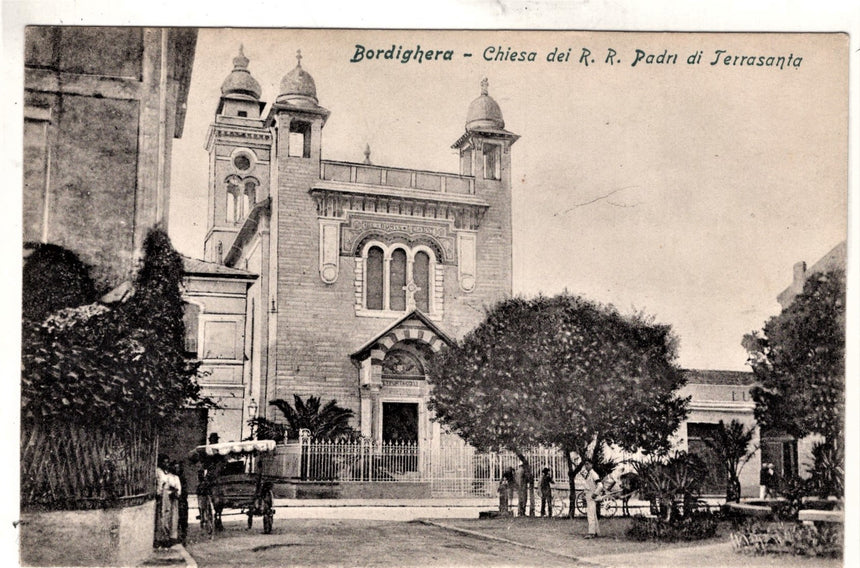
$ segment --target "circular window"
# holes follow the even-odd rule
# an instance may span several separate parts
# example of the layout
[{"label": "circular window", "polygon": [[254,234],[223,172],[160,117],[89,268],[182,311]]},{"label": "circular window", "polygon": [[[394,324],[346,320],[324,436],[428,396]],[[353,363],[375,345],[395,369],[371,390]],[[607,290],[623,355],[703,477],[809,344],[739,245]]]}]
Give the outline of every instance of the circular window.
[{"label": "circular window", "polygon": [[240,154],[235,156],[233,160],[233,165],[239,170],[243,171],[248,170],[251,166],[251,162],[248,156],[244,154]]}]

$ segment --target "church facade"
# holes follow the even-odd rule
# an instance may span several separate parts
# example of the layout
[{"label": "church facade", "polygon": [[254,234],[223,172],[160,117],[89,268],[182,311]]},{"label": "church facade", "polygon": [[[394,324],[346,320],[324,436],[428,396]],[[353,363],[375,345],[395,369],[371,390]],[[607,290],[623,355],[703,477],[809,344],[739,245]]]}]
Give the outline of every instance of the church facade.
[{"label": "church facade", "polygon": [[[222,401],[222,408],[210,417],[208,429],[224,441],[249,436],[247,420],[254,416],[281,419],[269,400],[314,395],[352,409],[361,435],[379,441],[411,441],[428,448],[456,440],[442,433],[427,409],[426,363],[430,355],[476,326],[483,317],[483,308],[511,294],[511,149],[519,136],[505,129],[504,119],[484,80],[479,94],[467,107],[465,129],[451,146],[460,154],[456,174],[373,165],[368,148],[364,163],[322,160],[323,134],[330,111],[321,105],[315,83],[297,55],[297,66],[283,77],[276,100],[268,106],[241,50],[221,88],[221,97],[206,139],[209,158],[208,211],[203,266],[226,268],[207,270],[212,284],[237,278],[247,284],[244,313],[218,313],[223,302],[217,294],[198,293],[194,301],[198,315],[196,350],[205,368],[221,370],[202,379],[206,392]],[[211,349],[218,341],[231,343],[231,349]]]}]

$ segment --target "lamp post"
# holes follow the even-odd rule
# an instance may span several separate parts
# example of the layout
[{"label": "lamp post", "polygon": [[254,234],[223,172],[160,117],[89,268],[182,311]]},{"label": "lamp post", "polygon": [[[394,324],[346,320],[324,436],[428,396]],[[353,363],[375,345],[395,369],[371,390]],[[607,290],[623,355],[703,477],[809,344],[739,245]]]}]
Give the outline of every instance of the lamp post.
[{"label": "lamp post", "polygon": [[248,405],[248,411],[250,419],[250,429],[251,427],[250,435],[251,439],[255,439],[255,420],[257,412],[258,406],[254,398],[251,399]]}]

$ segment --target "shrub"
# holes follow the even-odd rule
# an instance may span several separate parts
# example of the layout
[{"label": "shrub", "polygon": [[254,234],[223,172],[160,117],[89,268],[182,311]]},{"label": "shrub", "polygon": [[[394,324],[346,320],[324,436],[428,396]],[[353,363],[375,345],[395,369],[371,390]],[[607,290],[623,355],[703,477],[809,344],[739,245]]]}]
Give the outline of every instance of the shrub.
[{"label": "shrub", "polygon": [[817,557],[841,557],[844,537],[842,525],[837,523],[822,524],[818,526],[810,526],[798,523],[767,526],[757,523],[749,523],[730,533],[734,548],[740,552],[759,554],[788,554]]},{"label": "shrub", "polygon": [[[667,458],[652,458],[646,461],[638,462],[634,461],[633,465],[640,480],[640,495],[651,502],[653,513],[668,523],[678,516],[689,516],[700,492],[701,484],[707,474],[707,468],[698,456],[683,451],[679,451]],[[680,511],[679,502],[684,507]]]},{"label": "shrub", "polygon": [[844,493],[844,456],[840,445],[836,445],[825,442],[819,442],[814,445],[812,449],[813,462],[808,487],[809,493],[825,498],[832,496],[841,497]]},{"label": "shrub", "polygon": [[711,514],[695,514],[682,519],[667,522],[661,518],[647,518],[643,516],[635,516],[626,534],[629,538],[639,541],[647,541],[651,540],[667,542],[701,540],[715,536],[718,526],[717,521]]}]

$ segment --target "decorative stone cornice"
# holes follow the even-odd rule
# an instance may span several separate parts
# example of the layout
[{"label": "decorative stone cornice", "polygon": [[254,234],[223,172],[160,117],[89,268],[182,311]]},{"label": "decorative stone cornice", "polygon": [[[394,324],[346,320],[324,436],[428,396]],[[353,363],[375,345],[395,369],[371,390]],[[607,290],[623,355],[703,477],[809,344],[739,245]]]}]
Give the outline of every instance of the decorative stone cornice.
[{"label": "decorative stone cornice", "polygon": [[231,140],[239,141],[243,144],[248,146],[253,145],[270,147],[272,143],[272,133],[267,129],[253,129],[239,126],[219,124],[211,124],[207,135],[206,150],[210,149],[216,138],[223,140]]},{"label": "decorative stone cornice", "polygon": [[349,212],[359,212],[384,216],[393,215],[404,217],[452,222],[457,229],[477,230],[489,205],[481,199],[470,196],[455,195],[416,190],[410,190],[333,182],[319,182],[309,192],[314,199],[317,207],[317,212],[320,217],[344,219]]}]

